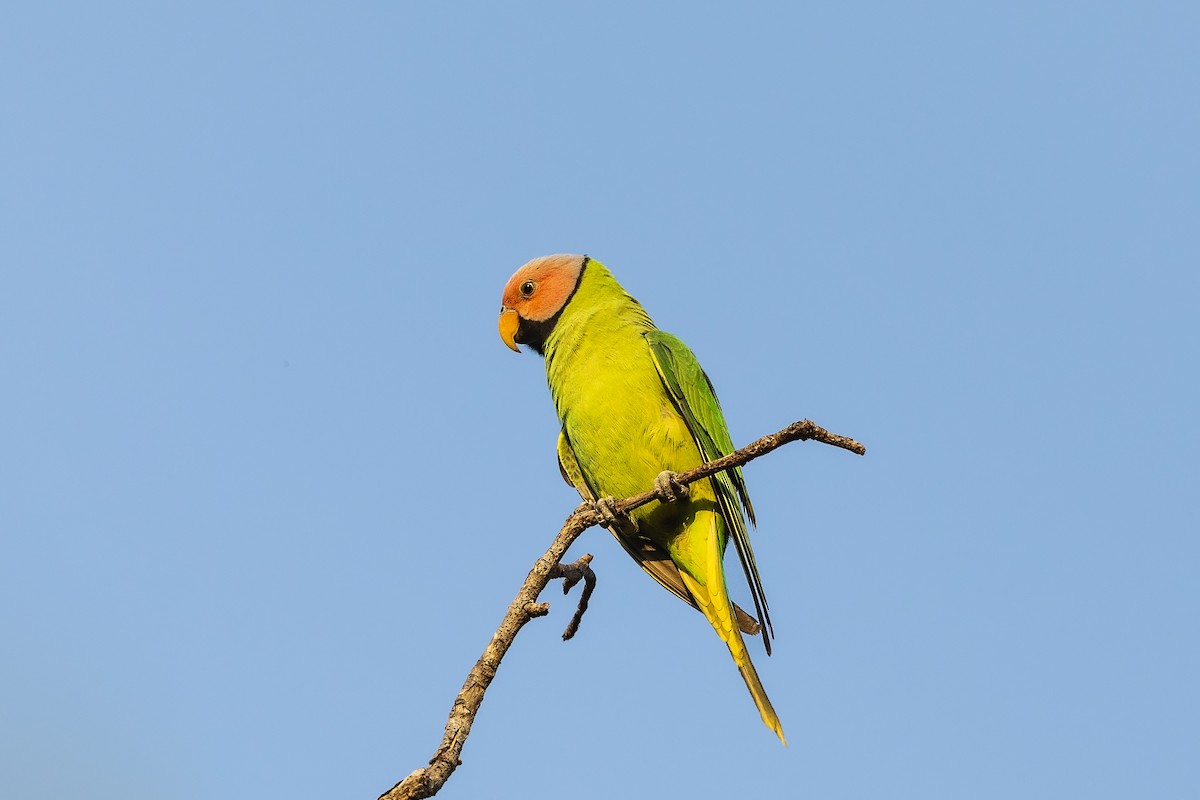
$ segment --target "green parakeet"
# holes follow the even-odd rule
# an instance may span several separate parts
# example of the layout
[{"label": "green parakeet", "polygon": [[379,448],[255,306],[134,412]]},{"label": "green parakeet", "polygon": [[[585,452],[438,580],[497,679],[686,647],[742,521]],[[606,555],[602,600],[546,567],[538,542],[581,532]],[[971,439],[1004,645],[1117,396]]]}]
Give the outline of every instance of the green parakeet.
[{"label": "green parakeet", "polygon": [[[544,356],[548,383],[562,427],[557,447],[561,472],[586,500],[634,495],[649,489],[664,471],[681,472],[734,450],[714,389],[690,349],[677,338],[657,329],[641,305],[627,293],[601,263],[581,255],[550,255],[528,262],[510,278],[503,292],[499,327],[501,338],[514,351],[523,343]],[[744,519],[755,519],[740,468],[692,483],[687,494],[676,503],[653,502],[631,512],[632,526],[609,527],[628,553],[666,589],[702,612],[729,649],[767,727],[784,740],[782,728],[748,654],[741,634],[758,632],[758,623],[729,600],[722,561],[728,540],[732,539],[747,579],[759,618],[767,629],[763,639],[770,654],[771,622]]]}]

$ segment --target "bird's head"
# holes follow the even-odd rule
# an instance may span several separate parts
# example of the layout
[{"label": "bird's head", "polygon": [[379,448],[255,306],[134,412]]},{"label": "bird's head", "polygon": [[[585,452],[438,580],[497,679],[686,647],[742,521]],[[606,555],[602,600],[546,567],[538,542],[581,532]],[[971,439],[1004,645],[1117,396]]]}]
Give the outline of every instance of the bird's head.
[{"label": "bird's head", "polygon": [[540,257],[528,262],[514,273],[505,286],[499,320],[499,333],[505,344],[513,350],[519,352],[518,344],[527,344],[541,354],[547,336],[577,288],[588,256],[559,254]]}]

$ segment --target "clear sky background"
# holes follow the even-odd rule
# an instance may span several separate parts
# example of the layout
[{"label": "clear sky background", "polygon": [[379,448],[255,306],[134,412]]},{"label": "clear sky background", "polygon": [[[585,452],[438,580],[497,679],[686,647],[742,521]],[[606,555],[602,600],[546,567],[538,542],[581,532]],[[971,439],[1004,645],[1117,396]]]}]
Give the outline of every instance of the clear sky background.
[{"label": "clear sky background", "polygon": [[494,329],[502,284],[523,261],[550,252],[586,252],[607,264],[661,326],[688,341],[716,384],[737,444],[804,417],[868,444],[868,456],[795,443],[746,469],[760,525],[753,537],[778,634],[773,658],[750,647],[790,739],[786,749],[763,727],[726,651],[701,617],[650,581],[599,528],[572,551],[594,553],[600,583],[578,638],[560,642],[574,598],[525,628],[494,683],[445,797],[1183,798],[1200,796],[1200,542],[1196,525],[1200,176],[1200,7],[1195,3],[642,4],[611,3],[29,3],[7,9],[0,24],[0,796],[130,798],[374,798],[433,754],[453,698],[529,568],[578,501],[554,465],[556,422],[538,357],[506,351]]}]

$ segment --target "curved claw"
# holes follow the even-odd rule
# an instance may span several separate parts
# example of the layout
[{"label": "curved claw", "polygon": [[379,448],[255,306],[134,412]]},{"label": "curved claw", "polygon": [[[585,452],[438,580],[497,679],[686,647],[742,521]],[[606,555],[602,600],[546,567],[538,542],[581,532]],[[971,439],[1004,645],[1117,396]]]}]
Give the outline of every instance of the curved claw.
[{"label": "curved claw", "polygon": [[669,470],[664,470],[654,479],[654,486],[667,503],[675,503],[688,496],[688,487],[678,481],[678,474]]}]

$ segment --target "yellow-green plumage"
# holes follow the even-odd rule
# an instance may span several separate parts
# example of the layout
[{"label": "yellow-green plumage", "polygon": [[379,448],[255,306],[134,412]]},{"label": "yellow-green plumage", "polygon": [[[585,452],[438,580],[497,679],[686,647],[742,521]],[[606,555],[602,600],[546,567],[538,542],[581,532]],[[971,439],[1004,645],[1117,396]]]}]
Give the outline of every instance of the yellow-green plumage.
[{"label": "yellow-green plumage", "polygon": [[[733,450],[715,394],[692,354],[678,339],[657,330],[641,306],[622,289],[604,265],[586,259],[576,289],[542,342],[549,385],[562,427],[558,453],[563,473],[586,499],[630,496],[647,490],[663,470],[681,472]],[[756,631],[753,621],[729,602],[722,561],[728,538],[734,539],[760,615],[769,630],[766,606],[746,531],[742,508],[754,519],[739,469],[691,484],[687,498],[675,504],[651,503],[632,512],[636,533],[613,531],[626,550],[663,586],[702,611],[730,651],[767,726],[783,739],[782,727],[761,684],[742,639],[741,630]]]}]

